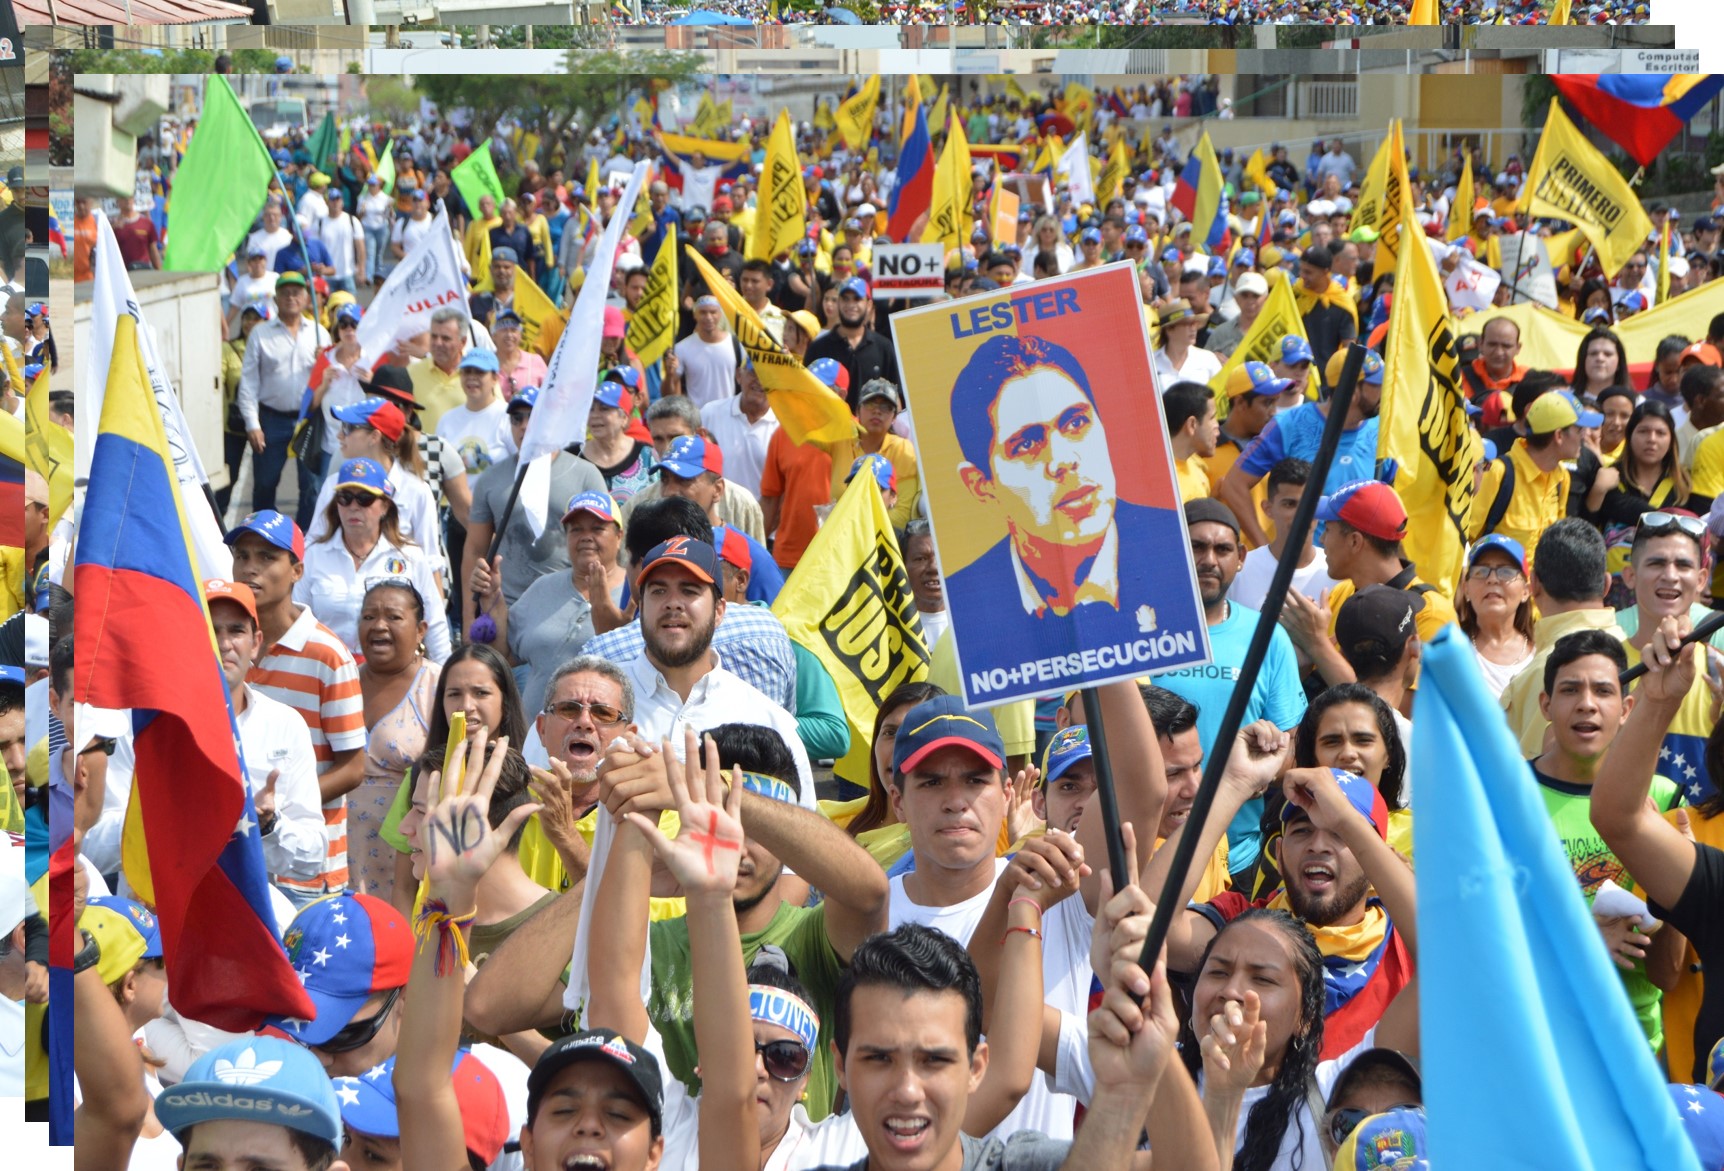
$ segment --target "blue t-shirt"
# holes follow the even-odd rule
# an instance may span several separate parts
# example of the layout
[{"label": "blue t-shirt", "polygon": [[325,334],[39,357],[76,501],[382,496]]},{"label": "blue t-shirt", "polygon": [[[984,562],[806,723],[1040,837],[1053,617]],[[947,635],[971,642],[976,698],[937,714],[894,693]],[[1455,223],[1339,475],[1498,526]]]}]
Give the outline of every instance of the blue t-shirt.
[{"label": "blue t-shirt", "polygon": [[[1197,727],[1206,760],[1215,749],[1216,735],[1257,622],[1258,612],[1230,602],[1228,618],[1208,628],[1212,654],[1211,664],[1161,673],[1153,681],[1183,697],[1198,707]],[[1266,718],[1285,731],[1297,727],[1308,705],[1300,682],[1295,650],[1286,632],[1277,625],[1245,711],[1241,726]],[[1260,824],[1263,802],[1260,797],[1246,804],[1228,827],[1229,869],[1237,873],[1256,859],[1260,845]]]},{"label": "blue t-shirt", "polygon": [[[1247,444],[1236,464],[1253,477],[1262,477],[1281,459],[1291,457],[1308,461],[1313,460],[1321,445],[1327,418],[1316,403],[1304,403],[1288,411],[1277,414],[1257,437]],[[1374,417],[1344,432],[1324,485],[1324,494],[1330,494],[1347,483],[1375,478],[1378,441],[1378,419]]]},{"label": "blue t-shirt", "polygon": [[300,239],[296,237],[294,242],[276,252],[273,264],[274,270],[278,275],[296,271],[306,275],[305,256],[308,252],[311,263],[323,265],[332,265],[333,261],[326,247],[315,237],[305,237],[306,254],[301,252]]}]

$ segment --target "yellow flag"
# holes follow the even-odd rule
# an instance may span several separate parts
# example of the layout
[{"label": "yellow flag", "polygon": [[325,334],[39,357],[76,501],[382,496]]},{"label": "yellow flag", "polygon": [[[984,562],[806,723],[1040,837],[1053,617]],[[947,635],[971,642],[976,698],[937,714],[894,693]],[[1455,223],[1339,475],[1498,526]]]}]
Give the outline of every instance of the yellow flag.
[{"label": "yellow flag", "polygon": [[1028,102],[1029,98],[1014,76],[1006,75],[1004,80],[1007,95],[1012,99],[1020,103]]},{"label": "yellow flag", "polygon": [[73,433],[49,418],[49,371],[45,365],[30,388],[25,401],[25,461],[28,468],[43,476],[49,488],[49,525],[50,531],[73,499]]},{"label": "yellow flag", "polygon": [[1396,272],[1403,234],[1409,233],[1416,238],[1422,236],[1422,232],[1410,216],[1412,203],[1400,119],[1392,122],[1389,138],[1386,142],[1388,153],[1386,179],[1378,206],[1377,228],[1378,234],[1374,272],[1379,274]]},{"label": "yellow flag", "polygon": [[935,173],[929,218],[922,237],[922,242],[943,242],[948,249],[961,248],[967,241],[971,228],[972,163],[967,140],[962,125],[953,117]]},{"label": "yellow flag", "polygon": [[[1424,580],[1452,597],[1459,582],[1476,493],[1474,471],[1482,455],[1480,436],[1469,425],[1446,292],[1429,248],[1406,247],[1396,282],[1385,349],[1386,372],[1381,392],[1378,457],[1396,461],[1395,487],[1410,517],[1404,546]],[[1400,186],[1400,219],[1412,223],[1413,209],[1410,187]]]},{"label": "yellow flag", "polygon": [[747,242],[746,258],[770,261],[793,248],[806,232],[807,197],[788,111],[782,109],[766,144],[765,160],[759,183],[758,199],[753,231]]},{"label": "yellow flag", "polygon": [[1569,25],[1573,23],[1571,11],[1571,0],[1556,0],[1549,15],[1548,24],[1552,26]]},{"label": "yellow flag", "polygon": [[818,380],[764,328],[754,310],[693,245],[685,245],[685,251],[710,292],[717,298],[732,333],[748,357],[767,392],[773,412],[790,438],[799,444],[810,441],[834,443],[854,437],[858,428],[845,400]]},{"label": "yellow flag", "polygon": [[541,141],[540,136],[530,131],[522,135],[518,144],[517,159],[523,161],[531,160],[536,162]]},{"label": "yellow flag", "polygon": [[1278,270],[1268,276],[1270,289],[1258,317],[1209,385],[1215,393],[1218,408],[1227,402],[1226,384],[1233,371],[1248,361],[1270,362],[1279,358],[1281,339],[1290,334],[1306,338],[1306,333],[1289,278],[1284,270]]},{"label": "yellow flag", "polygon": [[590,206],[597,207],[597,197],[602,181],[599,166],[599,160],[596,154],[590,158],[586,179],[585,192]]},{"label": "yellow flag", "polygon": [[858,476],[849,484],[772,605],[790,638],[819,660],[835,683],[850,731],[851,750],[833,770],[847,781],[867,785],[870,738],[879,706],[898,686],[926,678],[930,656],[912,600],[900,550],[880,491],[868,477]]},{"label": "yellow flag", "polygon": [[1273,201],[1279,186],[1267,173],[1267,163],[1262,150],[1258,149],[1253,151],[1244,168],[1244,175],[1256,184],[1265,201]]},{"label": "yellow flag", "polygon": [[517,266],[513,307],[522,320],[522,347],[548,359],[553,352],[566,324],[566,318],[523,270]]},{"label": "yellow flag", "polygon": [[835,129],[836,121],[830,104],[822,100],[818,105],[812,124],[814,129],[825,132]]},{"label": "yellow flag", "polygon": [[1076,82],[1069,82],[1065,91],[1065,113],[1081,131],[1088,127],[1094,112],[1095,98],[1092,90]]},{"label": "yellow flag", "polygon": [[1349,226],[1350,231],[1365,227],[1377,228],[1381,218],[1384,194],[1388,179],[1389,153],[1393,135],[1391,130],[1391,135],[1386,135],[1366,169],[1358,198],[1355,204]]},{"label": "yellow flag", "polygon": [[931,109],[928,118],[928,124],[931,131],[937,128],[946,126],[948,120],[949,102],[947,87],[942,85]]},{"label": "yellow flag", "polygon": [[694,135],[703,137],[712,134],[717,128],[718,112],[710,94],[702,92],[695,116],[688,127]]},{"label": "yellow flag", "polygon": [[1456,194],[1450,208],[1445,233],[1445,239],[1451,242],[1463,239],[1470,233],[1473,211],[1476,200],[1470,150],[1465,150],[1463,170],[1456,189]]},{"label": "yellow flag", "polygon": [[[836,129],[848,149],[853,151],[862,149],[872,137],[875,113],[878,102],[880,89],[880,77],[878,73],[871,74],[857,92],[840,104],[836,117]],[[781,118],[787,117],[787,113],[781,110]]]},{"label": "yellow flag", "polygon": [[1553,98],[1535,161],[1538,165],[1527,175],[1531,215],[1563,219],[1576,225],[1594,246],[1606,277],[1613,277],[1650,236],[1653,227],[1637,196],[1612,163],[1585,139]]},{"label": "yellow flag", "polygon": [[[1670,227],[1668,218],[1660,232],[1660,241],[1657,278],[1657,303],[1662,304],[1669,299]],[[39,377],[38,382],[43,381]]]},{"label": "yellow flag", "polygon": [[[924,101],[936,92],[935,84],[932,76],[927,74],[913,75],[917,82],[919,93]],[[935,125],[931,121],[929,125]]]},{"label": "yellow flag", "polygon": [[677,237],[676,224],[667,224],[667,234],[648,273],[647,280],[641,299],[628,324],[625,339],[627,347],[635,352],[644,368],[658,361],[673,343],[678,322]]},{"label": "yellow flag", "polygon": [[1116,138],[1095,186],[1096,197],[1095,204],[1098,209],[1105,209],[1109,201],[1118,194],[1129,167],[1129,158],[1126,144],[1122,135]]},{"label": "yellow flag", "polygon": [[1437,0],[1413,0],[1408,23],[1415,26],[1433,26],[1440,24],[1440,14]]}]

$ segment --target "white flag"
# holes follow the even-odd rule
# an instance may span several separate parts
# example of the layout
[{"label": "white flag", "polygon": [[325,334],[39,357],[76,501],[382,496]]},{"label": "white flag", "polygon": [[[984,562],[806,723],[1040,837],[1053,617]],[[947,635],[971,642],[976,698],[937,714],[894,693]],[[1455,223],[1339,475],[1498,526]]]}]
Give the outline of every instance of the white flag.
[{"label": "white flag", "polygon": [[609,292],[613,266],[620,240],[651,169],[650,160],[637,161],[623,194],[604,229],[562,335],[548,363],[546,375],[521,444],[520,462],[528,468],[519,497],[536,537],[544,532],[550,480],[550,465],[556,453],[568,445],[584,440],[598,373],[605,302]]},{"label": "white flag", "polygon": [[1457,311],[1467,310],[1477,312],[1490,307],[1502,280],[1501,273],[1478,261],[1461,249],[1456,249],[1458,262],[1454,270],[1445,276],[1444,282],[1452,308]]},{"label": "white flag", "polygon": [[362,316],[356,335],[362,351],[357,368],[369,371],[402,340],[428,331],[432,315],[440,308],[453,305],[466,312],[467,283],[462,273],[461,261],[444,211],[439,209],[428,232],[413,247],[389,275]]},{"label": "white flag", "polygon": [[1087,132],[1079,134],[1067,147],[1056,164],[1055,169],[1073,200],[1079,203],[1093,203],[1095,199],[1087,140]]},{"label": "white flag", "polygon": [[152,390],[163,417],[164,431],[202,579],[231,579],[233,562],[205,488],[208,479],[190,435],[178,395],[169,379],[155,343],[155,334],[143,317],[110,223],[105,216],[96,216],[98,237],[93,261],[92,316],[81,397],[75,420],[75,483],[86,483],[99,427],[118,316],[123,313],[135,318],[140,349]]}]

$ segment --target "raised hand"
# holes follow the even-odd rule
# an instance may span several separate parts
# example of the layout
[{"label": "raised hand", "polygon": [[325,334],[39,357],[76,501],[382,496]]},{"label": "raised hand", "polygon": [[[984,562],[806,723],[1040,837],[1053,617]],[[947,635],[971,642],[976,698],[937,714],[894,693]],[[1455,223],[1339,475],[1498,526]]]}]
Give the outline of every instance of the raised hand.
[{"label": "raised hand", "polygon": [[[1152,1087],[1158,1082],[1178,1041],[1179,1025],[1172,1003],[1164,962],[1157,962],[1152,975],[1146,977],[1135,961],[1119,963],[1104,991],[1102,1002],[1089,1016],[1089,1053],[1098,1089],[1105,1086]],[[1134,998],[1133,985],[1145,986],[1148,994],[1141,1006]]]},{"label": "raised hand", "polygon": [[1692,688],[1697,670],[1697,653],[1707,653],[1704,649],[1682,648],[1675,617],[1665,617],[1642,650],[1641,657],[1647,671],[1635,687],[1635,695],[1645,701],[1679,702]]},{"label": "raised hand", "polygon": [[1260,794],[1273,782],[1285,765],[1293,738],[1269,720],[1260,719],[1241,729],[1228,756],[1224,777],[1248,788],[1253,796]]},{"label": "raised hand", "polygon": [[1289,802],[1307,813],[1313,825],[1322,830],[1335,831],[1348,819],[1363,817],[1342,792],[1331,769],[1326,767],[1291,769],[1283,778],[1284,793]]},{"label": "raised hand", "polygon": [[675,762],[667,741],[656,748],[637,736],[627,736],[628,748],[615,747],[607,751],[599,770],[599,799],[614,817],[621,818],[632,812],[655,813],[675,807],[675,796],[668,779],[668,770]]},{"label": "raised hand", "polygon": [[574,781],[568,766],[561,758],[551,757],[548,769],[531,768],[534,783],[530,791],[540,801],[539,824],[548,841],[560,851],[584,847],[585,843],[577,827],[579,816],[572,793]]},{"label": "raised hand", "polygon": [[[1130,959],[1135,960],[1147,935],[1149,920],[1155,904],[1135,881],[1139,870],[1136,853],[1135,830],[1129,821],[1121,825],[1127,865],[1133,880],[1116,892],[1110,867],[1102,867],[1097,911],[1092,931],[1090,959],[1092,968],[1104,981],[1112,970],[1114,958],[1128,948]],[[1147,984],[1136,992],[1148,991]]]},{"label": "raised hand", "polygon": [[1212,1015],[1207,1033],[1200,1039],[1205,1085],[1240,1094],[1251,1086],[1265,1059],[1266,1053],[1267,1023],[1260,1016],[1260,1000],[1256,991],[1246,990],[1243,1002],[1225,1001],[1222,1012]]},{"label": "raised hand", "polygon": [[740,773],[734,770],[728,791],[719,770],[717,747],[710,735],[706,740],[705,767],[701,770],[693,729],[686,729],[686,763],[677,761],[666,743],[663,755],[666,761],[668,779],[681,824],[676,839],[667,839],[658,828],[657,819],[640,812],[627,812],[626,819],[646,836],[657,855],[688,895],[725,894],[734,890],[745,840],[740,818],[742,786]]},{"label": "raised hand", "polygon": [[[508,751],[508,737],[500,738],[487,759],[488,730],[481,727],[475,736],[462,744],[453,776],[434,771],[427,780],[434,803],[428,811],[420,835],[426,846],[426,873],[432,895],[453,907],[470,906],[478,883],[504,851],[507,843],[523,822],[541,807],[535,803],[518,806],[495,830],[489,824],[488,809]],[[466,778],[465,791],[457,791],[457,777]],[[482,761],[483,767],[474,783],[474,772]]]},{"label": "raised hand", "polygon": [[1042,820],[1035,812],[1033,799],[1040,773],[1033,764],[1017,773],[1013,779],[1006,820],[1008,836],[1013,843],[1021,841],[1043,824]]},{"label": "raised hand", "polygon": [[1635,921],[1628,917],[1595,918],[1612,961],[1622,970],[1632,970],[1637,962],[1643,961],[1652,941],[1649,935],[1641,933],[1635,929]]},{"label": "raised hand", "polygon": [[1003,873],[1000,881],[1010,889],[1021,889],[1045,910],[1079,891],[1081,879],[1092,872],[1084,860],[1083,848],[1073,836],[1058,830],[1049,830],[1046,834],[1026,839]]}]

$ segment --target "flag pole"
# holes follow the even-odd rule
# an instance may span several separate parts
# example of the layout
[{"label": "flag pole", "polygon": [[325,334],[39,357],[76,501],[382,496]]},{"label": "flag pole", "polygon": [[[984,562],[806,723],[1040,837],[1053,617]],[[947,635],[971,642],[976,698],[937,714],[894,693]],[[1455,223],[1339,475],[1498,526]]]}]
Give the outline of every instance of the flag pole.
[{"label": "flag pole", "polygon": [[[518,467],[505,506],[497,523],[484,558],[484,562],[488,568],[496,557],[530,465],[518,459]],[[468,632],[472,641],[489,643],[495,639],[497,632],[494,622],[489,615],[481,612],[482,598],[476,590],[473,594],[475,618]]]},{"label": "flag pole", "polygon": [[1081,690],[1084,707],[1085,724],[1093,733],[1089,740],[1095,767],[1096,791],[1103,821],[1109,865],[1116,889],[1136,880],[1135,876],[1123,877],[1129,871],[1123,839],[1122,827],[1098,689],[1093,686]]},{"label": "flag pole", "polygon": [[[1156,899],[1156,907],[1139,961],[1149,971],[1160,956],[1174,914],[1183,908],[1175,904],[1194,860],[1197,841],[1212,807],[1231,748],[1239,730],[1282,609],[1333,460],[1368,350],[1356,341],[1349,347],[1337,385],[1328,397],[1329,408],[1321,442],[1298,505],[1247,650],[1214,741],[1206,758],[1202,781],[1178,841],[1165,884]],[[1102,793],[1101,754],[1097,753],[1098,794]]]}]

